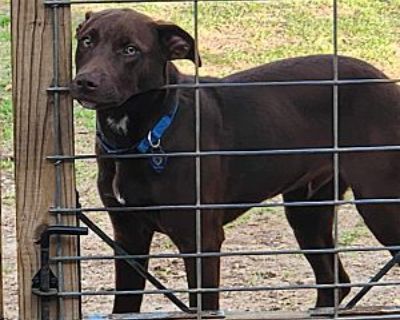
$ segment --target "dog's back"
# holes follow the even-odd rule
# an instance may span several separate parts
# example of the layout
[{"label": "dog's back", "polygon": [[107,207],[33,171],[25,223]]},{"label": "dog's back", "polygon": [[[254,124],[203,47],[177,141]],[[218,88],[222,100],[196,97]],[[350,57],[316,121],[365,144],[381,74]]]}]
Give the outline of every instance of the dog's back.
[{"label": "dog's back", "polygon": [[[325,85],[305,84],[255,87],[249,86],[216,89],[224,101],[221,105],[225,131],[232,124],[231,132],[235,137],[235,144],[225,145],[225,149],[290,148],[332,146],[333,107],[334,101],[332,85],[329,81],[334,78],[333,55],[318,55],[282,60],[234,74],[222,79],[223,82],[293,82],[326,80]],[[349,80],[348,84],[340,84],[338,90],[338,103],[340,127],[340,141],[343,146],[358,145],[393,144],[393,136],[399,136],[400,98],[400,87],[393,83],[371,84],[353,84],[352,80],[380,79],[387,80],[386,75],[368,63],[354,58],[338,57],[338,80]],[[257,127],[254,136],[249,136],[241,124],[245,124]],[[377,126],[384,126],[385,130],[379,129],[380,135],[375,134]],[[239,138],[241,134],[246,134],[246,137]]]}]

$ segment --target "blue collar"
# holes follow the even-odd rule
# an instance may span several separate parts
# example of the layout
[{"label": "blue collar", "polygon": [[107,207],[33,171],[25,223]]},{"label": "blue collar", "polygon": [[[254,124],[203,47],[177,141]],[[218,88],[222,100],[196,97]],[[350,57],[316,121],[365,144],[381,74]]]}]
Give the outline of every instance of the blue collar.
[{"label": "blue collar", "polygon": [[149,131],[148,136],[142,139],[135,149],[141,153],[147,153],[151,149],[156,149],[160,148],[161,143],[161,139],[168,128],[169,128],[173,121],[177,112],[179,104],[177,101],[172,109],[169,114],[163,116],[155,125],[152,130]]},{"label": "blue collar", "polygon": [[[115,155],[131,153],[140,153],[145,154],[150,152],[153,153],[163,153],[161,145],[161,140],[163,136],[172,123],[178,110],[179,103],[177,99],[175,105],[169,113],[163,116],[140,142],[133,145],[133,146],[125,148],[118,148],[110,143],[98,126],[96,131],[96,135],[103,150],[108,154]],[[151,166],[156,172],[161,172],[165,167],[167,159],[167,156],[155,156],[149,158]]]}]

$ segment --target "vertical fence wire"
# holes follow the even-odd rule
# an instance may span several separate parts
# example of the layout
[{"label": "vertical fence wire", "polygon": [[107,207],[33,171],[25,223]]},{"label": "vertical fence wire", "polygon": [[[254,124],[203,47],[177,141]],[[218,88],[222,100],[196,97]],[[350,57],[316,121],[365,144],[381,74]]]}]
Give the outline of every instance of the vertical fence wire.
[{"label": "vertical fence wire", "polygon": [[[333,0],[332,6],[333,16],[332,24],[333,58],[333,79],[336,83],[339,79],[338,43],[338,0]],[[333,113],[333,149],[336,150],[339,148],[339,88],[337,84],[333,84]],[[340,175],[339,168],[339,152],[333,152],[333,159],[334,201],[338,201],[340,197],[339,184]],[[339,221],[338,206],[334,206],[334,227],[333,234],[334,248],[337,249],[338,245],[339,230],[338,225]],[[340,283],[339,274],[339,254],[335,253],[333,257],[334,281],[335,287]],[[334,289],[334,319],[339,319],[340,292],[340,288],[336,287]]]},{"label": "vertical fence wire", "polygon": [[[59,19],[59,5],[54,5],[50,7],[52,12],[53,50],[53,86],[60,86],[60,69],[59,44],[60,40]],[[55,154],[62,154],[60,123],[61,119],[60,112],[60,92],[54,92],[53,95],[53,122],[54,148]],[[58,208],[62,207],[62,170],[63,162],[58,160],[55,164],[55,187],[54,206]],[[64,283],[63,264],[57,262],[58,291],[64,291]],[[63,297],[58,297],[58,319],[63,320],[64,318],[64,312]],[[62,244],[60,236],[56,236],[56,256],[62,256]],[[56,224],[62,224],[62,216],[58,213],[56,216]]]},{"label": "vertical fence wire", "polygon": [[[194,46],[195,54],[195,85],[199,84],[199,56],[198,51],[199,42],[198,35],[199,35],[198,28],[199,28],[198,15],[199,11],[198,0],[193,0],[194,30],[194,36],[195,42]],[[196,153],[200,153],[201,149],[201,121],[200,98],[200,90],[197,86],[195,89],[195,125]],[[202,209],[196,209],[195,217],[196,237],[196,253],[201,255],[202,251]],[[195,160],[196,174],[196,205],[201,206],[201,157],[196,156]],[[198,289],[202,288],[202,257],[196,257],[196,285]],[[202,294],[198,292],[196,296],[197,306],[197,319],[202,320]]]}]

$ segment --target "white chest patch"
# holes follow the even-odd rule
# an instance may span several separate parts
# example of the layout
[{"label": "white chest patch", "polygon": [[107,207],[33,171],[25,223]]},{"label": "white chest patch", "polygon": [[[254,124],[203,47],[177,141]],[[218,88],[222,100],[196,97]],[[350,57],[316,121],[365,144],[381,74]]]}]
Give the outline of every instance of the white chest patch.
[{"label": "white chest patch", "polygon": [[114,193],[117,200],[121,205],[126,205],[126,202],[124,198],[122,198],[121,194],[116,190],[115,189]]},{"label": "white chest patch", "polygon": [[121,205],[125,205],[126,203],[125,199],[122,197],[117,186],[116,187],[116,182],[115,179],[112,186],[113,188],[114,195],[116,199]]},{"label": "white chest patch", "polygon": [[111,117],[108,117],[107,119],[107,123],[108,125],[115,133],[123,135],[126,135],[128,131],[128,127],[129,119],[127,115],[126,115],[121,118],[121,119],[117,121]]},{"label": "white chest patch", "polygon": [[126,201],[125,200],[121,195],[119,187],[120,173],[120,164],[118,163],[116,163],[116,173],[113,180],[112,185],[113,192],[116,199],[121,205],[126,205]]}]

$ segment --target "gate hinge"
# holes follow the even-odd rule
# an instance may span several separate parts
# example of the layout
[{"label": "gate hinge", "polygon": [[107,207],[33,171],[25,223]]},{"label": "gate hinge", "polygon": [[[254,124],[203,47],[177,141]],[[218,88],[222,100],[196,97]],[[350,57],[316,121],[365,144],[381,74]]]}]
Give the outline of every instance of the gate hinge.
[{"label": "gate hinge", "polygon": [[[49,297],[57,295],[58,291],[57,292],[58,284],[58,279],[54,274],[50,268],[46,271],[44,271],[43,266],[36,274],[33,278],[32,281],[32,293],[38,296],[44,296]],[[47,290],[43,290],[43,288],[41,288],[41,283],[42,285],[45,281],[44,280],[47,276],[44,275],[44,272],[48,272],[49,286],[50,287],[45,289]]]},{"label": "gate hinge", "polygon": [[52,271],[50,267],[49,259],[50,245],[50,237],[54,235],[68,235],[73,236],[88,235],[88,228],[84,227],[76,227],[70,226],[56,225],[48,227],[41,233],[39,241],[36,242],[40,245],[40,269],[32,279],[32,293],[38,296],[49,297],[56,296],[58,292],[58,280]]}]

